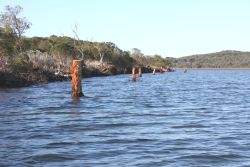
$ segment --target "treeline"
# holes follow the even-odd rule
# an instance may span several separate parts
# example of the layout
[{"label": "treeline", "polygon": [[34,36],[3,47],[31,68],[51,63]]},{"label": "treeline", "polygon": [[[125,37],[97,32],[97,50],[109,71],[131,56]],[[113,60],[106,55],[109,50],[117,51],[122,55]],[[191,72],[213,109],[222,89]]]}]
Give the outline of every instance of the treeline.
[{"label": "treeline", "polygon": [[165,58],[172,63],[174,67],[185,68],[250,68],[250,52],[245,52],[228,50],[227,51],[223,51],[214,53],[207,54],[195,55],[178,58]]},{"label": "treeline", "polygon": [[29,38],[24,36],[25,31],[29,29],[31,25],[25,17],[18,17],[22,9],[20,6],[13,7],[7,6],[5,12],[0,14],[0,71],[21,72],[27,72],[37,70],[41,70],[53,72],[58,71],[56,70],[67,72],[70,70],[70,66],[72,59],[82,59],[86,65],[90,62],[94,62],[101,67],[105,64],[109,64],[121,69],[129,69],[133,66],[140,66],[156,68],[171,66],[171,63],[167,60],[158,55],[152,56],[145,56],[140,50],[135,48],[130,51],[123,51],[115,44],[111,42],[97,42],[85,41],[78,38],[77,31],[74,31],[76,37],[58,36],[53,35],[49,37],[33,37]]},{"label": "treeline", "polygon": [[[131,58],[129,52],[123,51],[114,44],[109,42],[105,42],[101,43],[78,40],[69,37],[61,36],[57,36],[53,35],[49,37],[34,37],[30,38],[22,37],[22,42],[20,46],[22,52],[18,53],[15,41],[15,36],[8,33],[8,38],[4,38],[7,40],[1,40],[1,42],[5,44],[0,48],[1,52],[1,57],[3,57],[10,62],[10,64],[16,68],[20,66],[19,71],[28,70],[24,67],[31,67],[30,70],[39,68],[43,68],[45,70],[57,70],[61,69],[69,68],[71,63],[72,59],[83,59],[85,62],[90,61],[97,61],[101,63],[111,63],[123,68],[136,64],[136,60]],[[0,30],[2,36],[6,36],[6,33],[2,30]]]},{"label": "treeline", "polygon": [[[33,38],[22,37],[21,45],[20,43],[18,47],[15,40],[16,38],[13,34],[7,33],[2,29],[0,29],[0,55],[2,62],[1,66],[2,68],[9,64],[9,68],[17,69],[20,71],[24,71],[31,70],[34,68],[43,68],[46,70],[52,70],[65,68],[69,68],[72,59],[82,59],[86,62],[91,61],[95,61],[101,64],[112,64],[120,68],[130,68],[133,66],[143,66],[147,67],[149,66],[153,68],[167,67],[172,66],[170,62],[158,55],[151,56],[147,56],[142,53],[139,49],[134,49],[131,51],[125,51],[121,50],[118,46],[113,43],[109,42],[94,42],[79,40],[70,37],[62,36],[57,36],[53,35],[49,37],[31,37]],[[20,53],[18,50],[19,46],[22,50]]]}]

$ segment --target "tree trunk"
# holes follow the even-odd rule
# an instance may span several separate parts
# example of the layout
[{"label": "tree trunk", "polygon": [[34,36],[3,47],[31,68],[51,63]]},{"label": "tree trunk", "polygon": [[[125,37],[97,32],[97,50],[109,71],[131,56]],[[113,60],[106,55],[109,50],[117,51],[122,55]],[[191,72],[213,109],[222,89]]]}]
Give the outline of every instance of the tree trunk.
[{"label": "tree trunk", "polygon": [[100,58],[100,62],[102,65],[103,61],[103,57],[105,57],[103,55],[105,54],[99,53]]},{"label": "tree trunk", "polygon": [[80,60],[73,60],[72,65],[71,74],[72,72],[72,94],[71,94],[73,98],[74,98],[78,97],[83,96],[82,88],[81,84],[82,70],[82,61]]},{"label": "tree trunk", "polygon": [[156,69],[154,67],[153,74],[154,76],[155,74]]},{"label": "tree trunk", "polygon": [[138,69],[138,76],[141,77],[142,77],[142,70],[140,66]]},{"label": "tree trunk", "polygon": [[133,66],[132,71],[132,81],[136,81],[136,79],[135,68]]}]

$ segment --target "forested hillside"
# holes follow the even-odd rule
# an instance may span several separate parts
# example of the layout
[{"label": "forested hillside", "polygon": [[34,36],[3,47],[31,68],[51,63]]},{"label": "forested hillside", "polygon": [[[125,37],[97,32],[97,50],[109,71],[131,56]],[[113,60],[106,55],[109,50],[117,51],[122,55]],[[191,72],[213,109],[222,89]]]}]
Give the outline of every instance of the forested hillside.
[{"label": "forested hillside", "polygon": [[174,67],[185,68],[250,68],[250,52],[246,52],[236,51],[226,50],[228,51],[223,51],[214,53],[195,55],[178,58],[165,58],[172,63]]}]

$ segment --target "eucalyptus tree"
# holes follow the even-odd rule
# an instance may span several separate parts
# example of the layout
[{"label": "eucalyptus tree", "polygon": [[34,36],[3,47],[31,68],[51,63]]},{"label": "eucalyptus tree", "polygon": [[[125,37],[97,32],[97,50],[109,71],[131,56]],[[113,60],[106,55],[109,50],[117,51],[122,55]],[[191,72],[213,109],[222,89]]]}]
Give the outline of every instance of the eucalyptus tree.
[{"label": "eucalyptus tree", "polygon": [[0,26],[6,33],[10,33],[14,34],[17,39],[16,40],[16,44],[20,52],[21,51],[22,51],[21,45],[22,41],[22,37],[26,30],[30,28],[31,24],[25,17],[21,17],[20,15],[23,9],[22,7],[18,5],[14,7],[7,5],[5,8],[5,12],[1,13],[0,16]]}]

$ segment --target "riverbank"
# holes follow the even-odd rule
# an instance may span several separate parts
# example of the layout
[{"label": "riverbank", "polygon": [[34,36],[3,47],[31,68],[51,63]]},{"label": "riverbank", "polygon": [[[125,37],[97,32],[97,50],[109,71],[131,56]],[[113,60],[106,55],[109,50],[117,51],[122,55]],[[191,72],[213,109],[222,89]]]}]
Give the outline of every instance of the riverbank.
[{"label": "riverbank", "polygon": [[4,72],[0,72],[0,88],[13,88],[30,86],[35,84],[39,84],[51,82],[60,81],[65,81],[70,79],[69,77],[57,75],[54,74],[49,72],[33,71],[34,72],[24,73],[18,73]]},{"label": "riverbank", "polygon": [[[71,80],[71,76],[70,73],[59,72],[59,73],[45,71],[39,70],[34,70],[29,72],[23,73],[4,71],[0,71],[0,88],[10,88],[25,87],[33,85],[58,81],[64,81]],[[94,62],[88,62],[83,68],[82,74],[83,74],[82,78],[101,76],[106,76],[124,74],[130,74],[132,69],[130,68],[121,68],[111,64],[101,64]],[[153,68],[149,67],[142,67],[142,72],[145,73],[151,73],[153,72]],[[156,69],[156,73],[160,71],[160,69]]]}]

